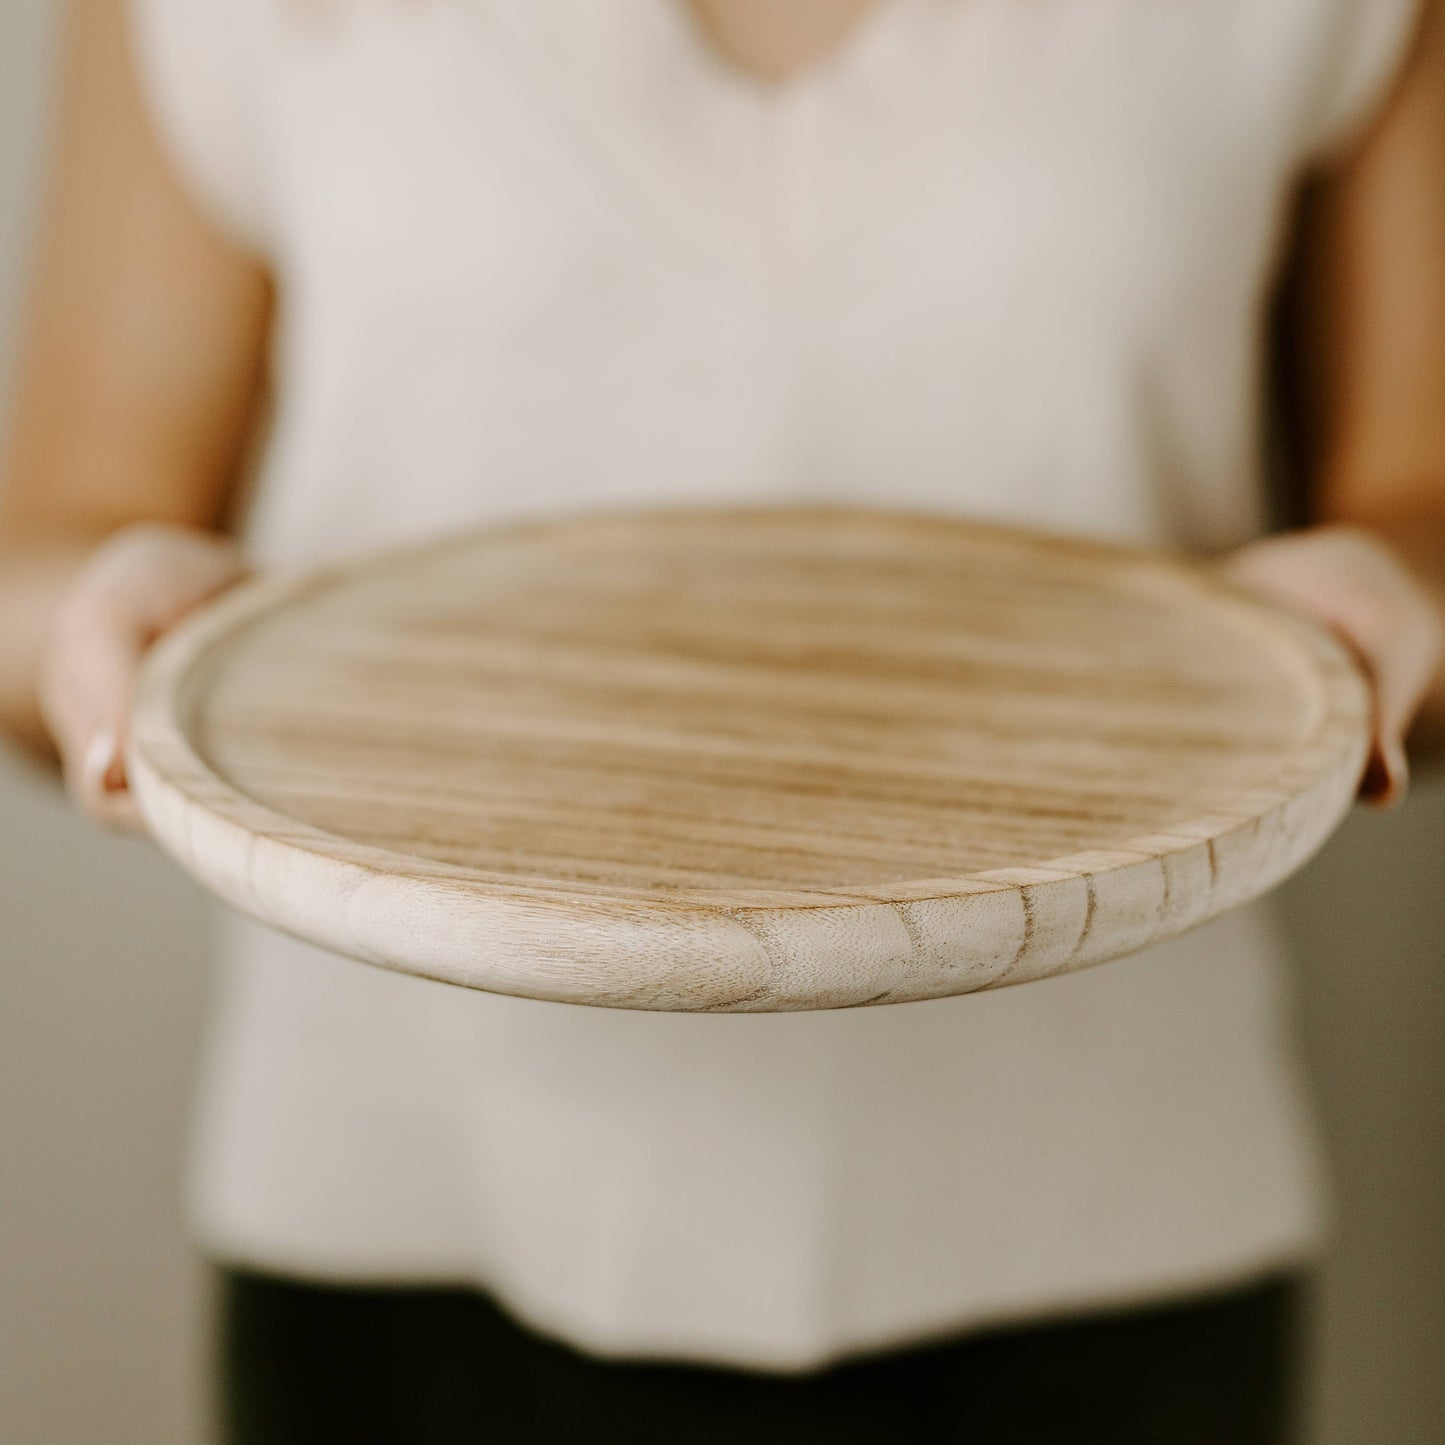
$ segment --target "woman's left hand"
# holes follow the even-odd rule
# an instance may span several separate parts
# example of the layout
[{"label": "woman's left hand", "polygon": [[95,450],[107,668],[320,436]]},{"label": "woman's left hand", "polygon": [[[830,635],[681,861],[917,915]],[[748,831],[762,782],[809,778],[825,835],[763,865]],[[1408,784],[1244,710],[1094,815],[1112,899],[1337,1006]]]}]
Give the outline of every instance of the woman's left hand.
[{"label": "woman's left hand", "polygon": [[1403,797],[1409,778],[1404,739],[1445,655],[1445,630],[1433,596],[1389,545],[1364,528],[1331,524],[1264,539],[1241,548],[1225,561],[1223,570],[1230,579],[1258,595],[1295,610],[1330,628],[1354,650],[1372,684],[1375,706],[1373,745],[1360,796],[1379,805],[1393,804]]}]

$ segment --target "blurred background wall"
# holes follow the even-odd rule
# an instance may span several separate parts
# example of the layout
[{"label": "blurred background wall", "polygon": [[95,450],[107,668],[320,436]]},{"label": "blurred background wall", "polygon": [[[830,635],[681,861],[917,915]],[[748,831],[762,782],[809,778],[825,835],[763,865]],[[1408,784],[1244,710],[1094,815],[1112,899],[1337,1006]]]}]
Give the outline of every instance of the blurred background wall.
[{"label": "blurred background wall", "polygon": [[[0,762],[0,1440],[7,1445],[192,1445],[205,1440],[206,1272],[185,1244],[178,1203],[187,1097],[208,991],[209,910],[197,892],[144,845],[101,837],[72,817],[49,788]],[[1284,898],[1299,949],[1303,1022],[1335,1155],[1340,1236],[1316,1292],[1310,1445],[1445,1445],[1445,783],[1422,785],[1405,809],[1387,818],[1358,814]],[[50,2],[0,3],[0,376],[8,369],[44,137],[54,19]]]}]

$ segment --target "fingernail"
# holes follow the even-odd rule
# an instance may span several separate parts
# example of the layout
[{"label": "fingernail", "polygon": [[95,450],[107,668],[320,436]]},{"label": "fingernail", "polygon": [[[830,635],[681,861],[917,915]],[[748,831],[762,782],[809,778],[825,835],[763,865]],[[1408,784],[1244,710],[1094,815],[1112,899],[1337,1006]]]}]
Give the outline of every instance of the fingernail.
[{"label": "fingernail", "polygon": [[1407,789],[1409,780],[1409,768],[1406,753],[1400,740],[1395,737],[1384,742],[1382,749],[1383,758],[1390,781],[1390,797],[1392,801],[1398,801]]},{"label": "fingernail", "polygon": [[117,735],[113,730],[103,729],[93,737],[86,750],[82,765],[83,780],[88,791],[111,793],[125,790],[126,782],[123,761],[120,756]]},{"label": "fingernail", "polygon": [[1373,750],[1362,781],[1361,795],[1364,800],[1379,808],[1392,807],[1402,800],[1408,788],[1409,776],[1408,764],[1403,747],[1398,740],[1380,740]]}]

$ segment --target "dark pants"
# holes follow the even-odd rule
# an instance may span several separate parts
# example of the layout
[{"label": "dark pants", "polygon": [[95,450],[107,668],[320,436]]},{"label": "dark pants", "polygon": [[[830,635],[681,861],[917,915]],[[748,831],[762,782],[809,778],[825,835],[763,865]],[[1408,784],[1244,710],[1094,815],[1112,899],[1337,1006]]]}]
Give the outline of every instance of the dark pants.
[{"label": "dark pants", "polygon": [[605,1363],[532,1334],[480,1296],[463,1290],[319,1288],[234,1272],[223,1277],[222,1353],[223,1403],[227,1445],[458,1445],[462,1442],[651,1445],[802,1445],[815,1441],[835,1445],[1064,1445],[1277,1445],[1286,1440],[1299,1288],[1290,1278],[1176,1305],[984,1334],[855,1361],[797,1378],[676,1365]]}]

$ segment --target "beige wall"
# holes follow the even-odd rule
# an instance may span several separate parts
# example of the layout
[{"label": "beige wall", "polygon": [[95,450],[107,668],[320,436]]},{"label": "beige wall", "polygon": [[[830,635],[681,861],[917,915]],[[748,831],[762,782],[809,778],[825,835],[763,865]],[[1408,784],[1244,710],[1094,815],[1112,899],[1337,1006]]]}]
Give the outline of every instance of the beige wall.
[{"label": "beige wall", "polygon": [[[94,836],[36,782],[0,765],[0,1440],[7,1445],[160,1445],[201,1440],[206,1278],[185,1247],[177,1204],[186,1096],[207,992],[207,910],[197,892],[143,846]],[[1392,818],[1358,816],[1286,898],[1303,958],[1301,989],[1324,1110],[1337,1149],[1342,1235],[1322,1280],[1315,1401],[1316,1445],[1437,1445],[1445,1440],[1445,958],[1445,787],[1436,786]],[[38,145],[50,25],[48,5],[7,0],[0,4],[0,342],[10,334]]]},{"label": "beige wall", "polygon": [[1300,1001],[1323,1115],[1334,1147],[1340,1233],[1320,1283],[1316,1396],[1317,1445],[1445,1445],[1445,786],[1437,774],[1399,813],[1384,816],[1359,810],[1317,861],[1285,890],[1284,898],[1296,945]]}]

